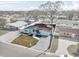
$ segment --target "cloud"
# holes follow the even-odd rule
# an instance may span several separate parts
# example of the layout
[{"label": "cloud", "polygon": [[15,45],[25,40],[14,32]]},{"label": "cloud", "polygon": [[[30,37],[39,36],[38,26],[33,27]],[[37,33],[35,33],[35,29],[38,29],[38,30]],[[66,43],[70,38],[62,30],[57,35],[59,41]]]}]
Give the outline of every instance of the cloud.
[{"label": "cloud", "polygon": [[79,1],[74,1],[73,4],[72,8],[76,10],[79,9]]},{"label": "cloud", "polygon": [[[29,10],[38,9],[38,6],[41,4],[45,3],[47,1],[41,2],[43,1],[38,2],[40,1],[36,2],[38,1],[29,1],[31,2],[27,1],[0,1],[0,10]],[[75,10],[79,9],[79,1],[66,1],[68,2],[64,1],[65,5],[62,6],[62,9],[65,10],[70,10],[75,9]],[[54,1],[53,0],[53,2],[54,2]]]},{"label": "cloud", "polygon": [[67,4],[63,5],[63,8],[62,6],[63,10],[78,10],[79,8],[79,1],[71,1],[71,4]]},{"label": "cloud", "polygon": [[72,5],[63,5],[62,9],[63,7],[63,10],[72,10],[72,8],[73,10]]},{"label": "cloud", "polygon": [[29,10],[38,9],[38,7],[29,7]]}]

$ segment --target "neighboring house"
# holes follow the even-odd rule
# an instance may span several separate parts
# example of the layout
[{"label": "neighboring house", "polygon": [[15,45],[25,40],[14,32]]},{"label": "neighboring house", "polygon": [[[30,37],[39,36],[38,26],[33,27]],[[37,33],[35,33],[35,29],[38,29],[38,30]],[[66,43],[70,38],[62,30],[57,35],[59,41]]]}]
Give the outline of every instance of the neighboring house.
[{"label": "neighboring house", "polygon": [[57,19],[63,19],[61,20],[65,19],[63,20],[67,19],[67,17],[63,15],[59,16],[58,15]]},{"label": "neighboring house", "polygon": [[23,27],[23,26],[27,26],[27,23],[23,21],[16,21],[18,22],[10,23],[7,24],[3,27],[6,29],[13,30],[17,30]]},{"label": "neighboring house", "polygon": [[27,16],[26,18],[25,16],[25,21],[29,23],[30,24],[35,22],[36,21],[34,17],[32,16]]},{"label": "neighboring house", "polygon": [[40,22],[41,20],[41,23],[46,24],[47,24],[51,23],[50,19],[46,18],[42,19],[39,19]]},{"label": "neighboring house", "polygon": [[79,16],[75,16],[74,15],[73,20],[78,21],[79,20]]},{"label": "neighboring house", "polygon": [[56,32],[58,32],[61,37],[74,37],[79,36],[79,22],[75,21],[67,20],[59,20],[57,23]]},{"label": "neighboring house", "polygon": [[13,18],[13,20],[20,21],[25,21],[25,17],[15,17],[17,18]]}]

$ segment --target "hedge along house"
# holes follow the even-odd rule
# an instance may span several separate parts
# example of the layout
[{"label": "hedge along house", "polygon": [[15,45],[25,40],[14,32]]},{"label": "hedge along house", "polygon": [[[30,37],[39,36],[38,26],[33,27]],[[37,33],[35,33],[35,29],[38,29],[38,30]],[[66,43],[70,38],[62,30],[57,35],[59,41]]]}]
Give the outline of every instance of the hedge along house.
[{"label": "hedge along house", "polygon": [[27,26],[27,23],[23,21],[16,21],[18,22],[10,23],[6,24],[4,27],[5,29],[12,30],[17,30],[23,27],[23,26]]},{"label": "hedge along house", "polygon": [[[74,38],[79,36],[79,22],[77,21],[65,20],[58,20],[57,25],[56,33],[57,32],[58,32],[60,37],[67,37]],[[78,39],[77,37],[76,39]]]}]

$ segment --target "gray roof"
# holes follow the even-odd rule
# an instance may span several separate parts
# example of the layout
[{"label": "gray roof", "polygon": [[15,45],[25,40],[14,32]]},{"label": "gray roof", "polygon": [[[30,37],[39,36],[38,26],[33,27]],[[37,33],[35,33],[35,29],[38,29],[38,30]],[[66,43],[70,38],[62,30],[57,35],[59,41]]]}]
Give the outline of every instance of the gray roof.
[{"label": "gray roof", "polygon": [[[54,23],[56,23],[57,26],[63,26],[68,27],[79,28],[79,21],[69,20],[64,20],[58,19],[57,21],[55,18]],[[52,22],[48,19],[44,19],[46,20],[40,21],[45,24],[50,24]]]},{"label": "gray roof", "polygon": [[79,27],[79,22],[78,21],[68,20],[57,20],[56,24],[59,26],[63,26],[74,27]]}]

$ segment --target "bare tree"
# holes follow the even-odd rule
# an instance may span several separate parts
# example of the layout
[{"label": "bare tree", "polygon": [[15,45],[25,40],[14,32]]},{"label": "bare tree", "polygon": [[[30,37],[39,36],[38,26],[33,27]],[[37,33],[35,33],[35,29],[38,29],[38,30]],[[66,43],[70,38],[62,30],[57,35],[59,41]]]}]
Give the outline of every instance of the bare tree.
[{"label": "bare tree", "polygon": [[46,12],[46,13],[45,17],[46,15],[47,19],[48,17],[51,22],[50,26],[51,24],[51,29],[50,42],[49,46],[47,50],[49,50],[51,46],[52,40],[54,35],[52,33],[54,32],[56,24],[54,24],[54,19],[56,19],[58,14],[61,9],[61,7],[63,3],[64,2],[59,1],[51,2],[49,1],[44,4],[40,5],[40,9]]},{"label": "bare tree", "polygon": [[72,10],[73,11],[68,11],[67,14],[67,19],[69,20],[73,20],[74,15],[74,11]]}]

